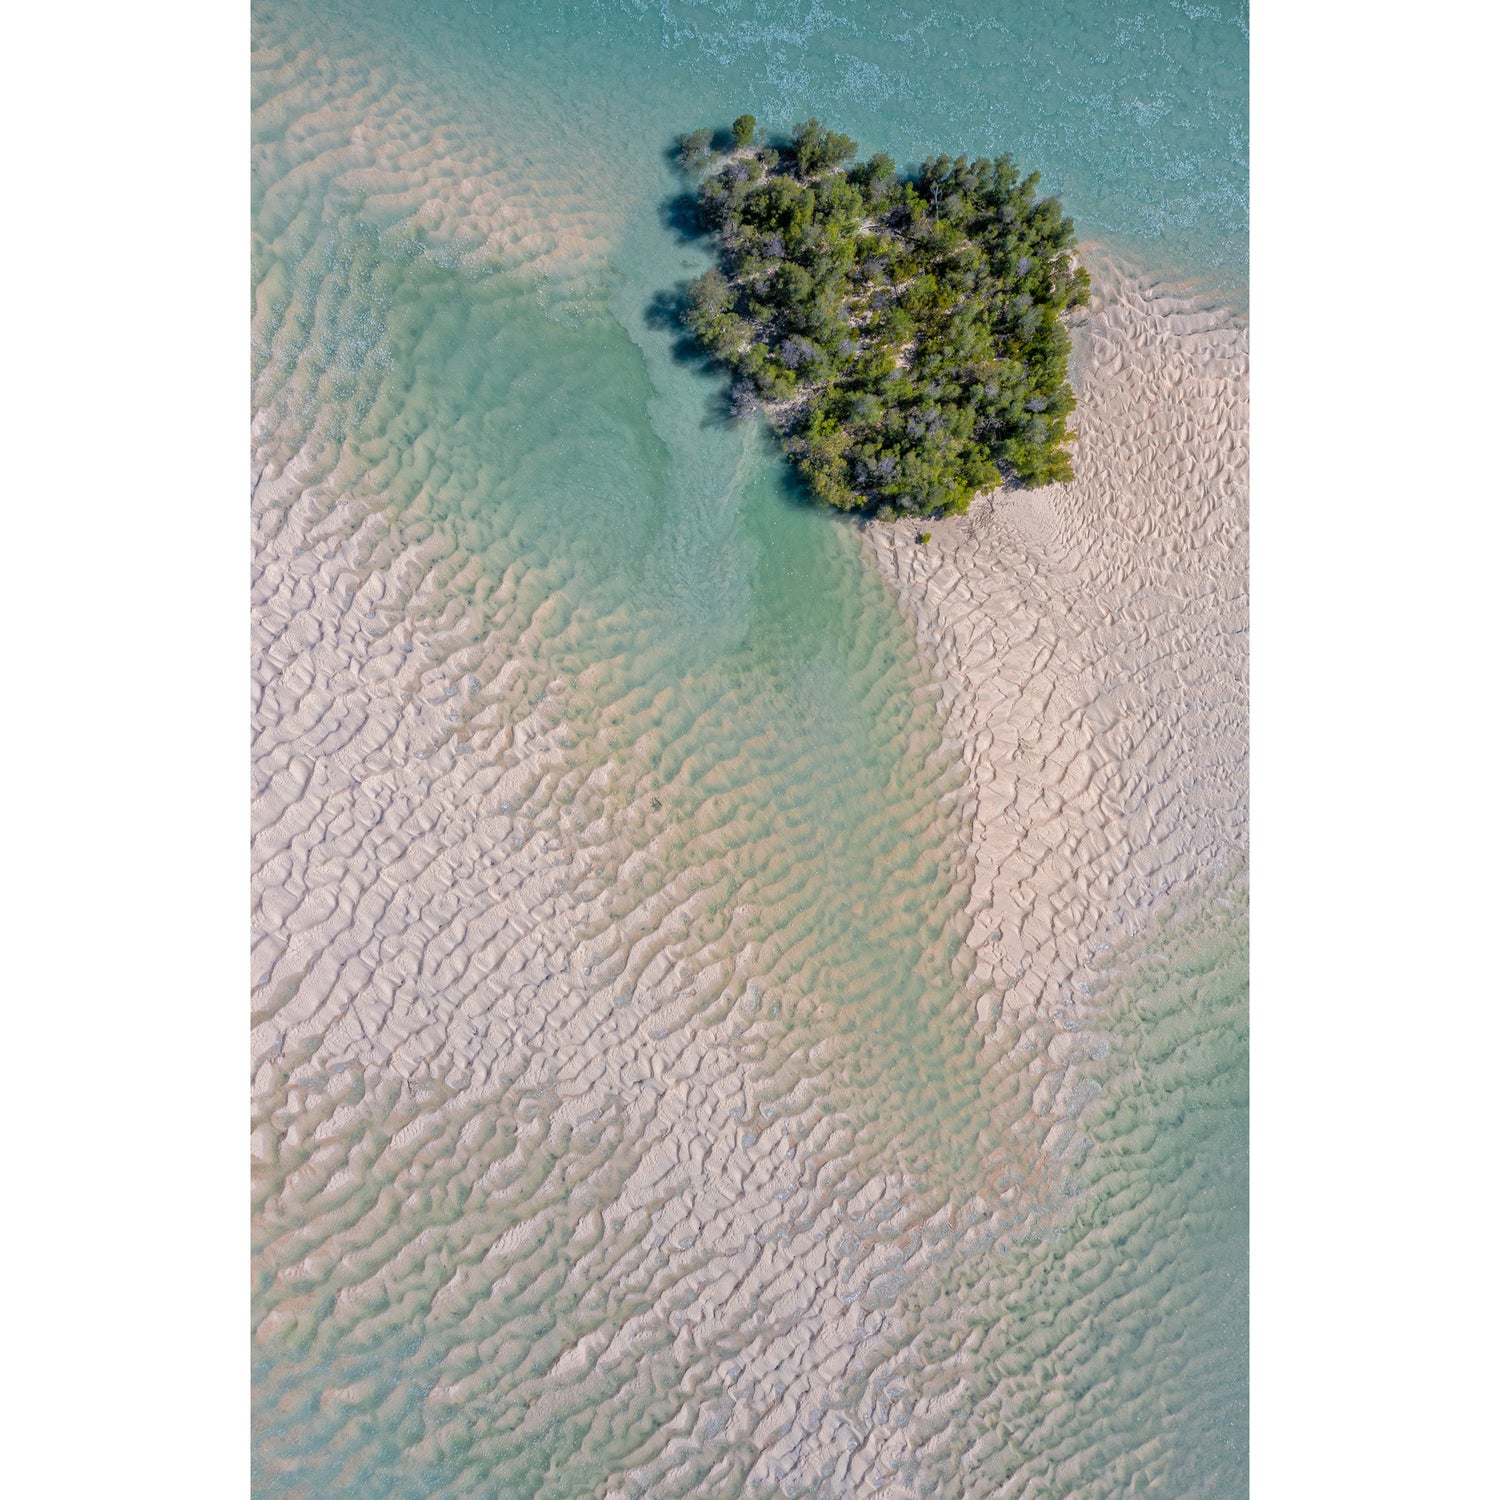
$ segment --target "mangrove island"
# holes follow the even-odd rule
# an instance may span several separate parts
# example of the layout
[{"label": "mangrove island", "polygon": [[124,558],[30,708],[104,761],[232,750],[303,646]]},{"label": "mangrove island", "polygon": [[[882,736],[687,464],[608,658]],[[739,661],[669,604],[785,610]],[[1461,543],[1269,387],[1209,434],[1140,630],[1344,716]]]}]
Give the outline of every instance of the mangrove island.
[{"label": "mangrove island", "polygon": [[1073,227],[1054,197],[1035,198],[1039,174],[1022,177],[1010,158],[929,158],[914,175],[902,175],[885,152],[855,164],[856,142],[809,119],[780,147],[765,144],[753,116],[743,115],[722,139],[703,129],[680,138],[679,164],[701,180],[696,201],[699,224],[716,237],[719,265],[691,284],[684,316],[699,345],[733,374],[738,411],[761,404],[811,492],[830,506],[884,518],[962,514],[977,491],[1005,483],[1034,486],[1072,478],[1067,420],[1076,403],[1066,377],[1070,341],[1064,315],[1088,301],[1089,276],[1076,261]]}]

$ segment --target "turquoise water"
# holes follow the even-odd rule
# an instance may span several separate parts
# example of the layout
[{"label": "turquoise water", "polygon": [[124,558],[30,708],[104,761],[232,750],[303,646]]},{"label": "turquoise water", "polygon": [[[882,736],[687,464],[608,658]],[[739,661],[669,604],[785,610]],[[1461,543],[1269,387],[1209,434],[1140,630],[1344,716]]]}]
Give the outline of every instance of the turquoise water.
[{"label": "turquoise water", "polygon": [[378,41],[383,55],[506,134],[526,130],[534,161],[562,177],[582,176],[623,201],[668,180],[653,170],[676,133],[697,123],[721,124],[746,107],[774,130],[817,112],[873,149],[910,163],[935,152],[990,154],[1007,149],[1061,196],[1084,236],[1102,238],[1154,269],[1202,276],[1219,288],[1239,289],[1246,275],[1248,236],[1248,13],[1245,4],[1197,5],[1185,0],[1117,4],[1099,0],[911,6],[880,4],[774,5],[745,0],[667,0],[662,3],[490,3],[464,5],[367,4],[311,6],[319,35],[357,48]]},{"label": "turquoise water", "polygon": [[1051,1029],[986,1047],[971,1023],[982,997],[967,947],[963,782],[906,625],[848,527],[805,506],[761,430],[724,420],[721,391],[649,317],[652,295],[707,263],[666,214],[674,133],[751,108],[775,129],[813,112],[903,161],[937,150],[1010,151],[1061,193],[1083,236],[1235,302],[1243,296],[1246,234],[1245,11],[1177,5],[900,8],[897,6],[261,4],[254,9],[253,297],[258,636],[256,927],[255,1492],[269,1496],[1244,1493],[1245,1485],[1244,912],[1233,894],[1144,937],[1140,965],[1104,989],[1111,1049],[1090,1064],[1089,1152],[1050,1168],[1028,1083]]}]

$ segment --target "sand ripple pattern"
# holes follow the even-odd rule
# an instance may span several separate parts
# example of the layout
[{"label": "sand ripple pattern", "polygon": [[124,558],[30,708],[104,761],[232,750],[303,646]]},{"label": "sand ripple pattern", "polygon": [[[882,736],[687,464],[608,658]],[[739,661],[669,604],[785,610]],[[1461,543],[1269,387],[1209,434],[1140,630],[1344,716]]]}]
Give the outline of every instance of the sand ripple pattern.
[{"label": "sand ripple pattern", "polygon": [[[617,1476],[624,1493],[730,1493],[760,1477],[865,1472],[848,1443],[866,1434],[911,1346],[898,1298],[972,1219],[1020,1243],[1037,1232],[1039,1147],[999,1131],[1030,1118],[1028,1097],[1015,1090],[985,1117],[956,958],[963,946],[954,921],[921,989],[949,1007],[900,991],[890,947],[859,945],[862,924],[833,885],[849,878],[827,849],[826,810],[794,795],[817,780],[816,752],[732,739],[745,715],[685,724],[618,689],[592,710],[547,671],[589,622],[555,619],[554,590],[486,569],[440,528],[341,497],[349,459],[309,445],[278,466],[279,430],[257,427],[253,857],[258,1483],[262,1493],[353,1494],[372,1471],[396,1494],[577,1494],[586,1476]],[[924,804],[893,788],[859,902],[900,898]],[[913,685],[873,659],[868,684],[899,736]],[[983,1184],[986,1160],[999,1209],[976,1199],[954,1221],[953,1176]],[[932,1163],[940,1175],[925,1188],[901,1164]],[[611,756],[620,717],[631,745]]]},{"label": "sand ripple pattern", "polygon": [[[252,59],[252,168],[257,188],[257,229],[290,222],[305,230],[331,213],[356,214],[450,266],[474,270],[522,266],[566,289],[599,272],[618,227],[604,167],[595,153],[577,149],[581,131],[562,101],[487,96],[480,102],[427,83],[410,59],[395,60],[352,24],[343,30],[325,13],[313,25],[297,8],[257,4]],[[524,151],[497,151],[499,139],[526,141]]]},{"label": "sand ripple pattern", "polygon": [[[830,560],[829,656],[776,646],[763,657],[669,642],[671,578],[648,573],[670,459],[612,395],[646,384],[629,345],[590,310],[585,271],[608,213],[489,146],[464,113],[382,73],[380,59],[308,45],[270,17],[257,25],[258,169],[252,530],[252,1046],[256,1492],[276,1496],[625,1496],[1234,1493],[1236,1441],[1204,1438],[1236,1398],[1196,1339],[1206,1306],[1234,1304],[1215,1257],[1168,1248],[1183,1224],[1232,1237],[1234,1211],[1213,1198],[1214,1152],[1184,1166],[1181,1122],[1221,1120],[1244,1040],[1238,971],[1244,917],[1234,834],[1235,718],[1202,695],[1202,727],[1183,738],[1153,717],[1174,667],[1154,632],[1163,613],[1128,561],[1111,581],[1086,562],[1097,487],[996,526],[1032,583],[1030,637],[1002,638],[977,607],[962,616],[1007,666],[990,690],[947,645],[963,762],[856,546]],[[1091,786],[1116,787],[1094,901],[1128,913],[1109,928],[1047,887],[1073,852],[1033,817],[1009,950],[977,941],[964,907],[990,913],[1018,867],[987,801],[1003,772],[1090,829]],[[1084,630],[1056,646],[1052,572],[1113,601],[1088,620],[1115,658],[1093,655]],[[1191,478],[1180,431],[1149,421],[1131,453],[1145,475]],[[1060,733],[1092,734],[1097,768],[1073,784],[1048,746],[1072,692],[1096,718],[1063,713]],[[1146,300],[1104,315],[1094,349],[1150,343]],[[1200,527],[1197,504],[1171,493],[1154,535],[1164,560]],[[538,311],[537,282],[495,272],[510,256],[570,285],[571,311]],[[1183,812],[1181,849],[1152,865],[1154,795]],[[600,527],[565,509],[583,483],[628,497]],[[1072,993],[1085,943],[1119,930],[1114,962]],[[1000,692],[1008,718],[962,718],[968,690]],[[1201,844],[1212,888],[1174,907]],[[910,567],[942,564],[907,547],[887,562],[910,597]],[[1186,667],[1218,680],[1192,632],[1176,637]],[[1013,960],[1039,988],[1000,985]]]},{"label": "sand ripple pattern", "polygon": [[1248,333],[1243,320],[1111,263],[1095,251],[1095,301],[1075,354],[1078,407],[1077,482],[1034,492],[998,492],[976,501],[968,517],[934,526],[931,544],[917,547],[911,527],[874,529],[868,534],[883,573],[894,583],[945,688],[950,731],[969,768],[976,876],[969,905],[981,973],[1015,1014],[1062,1013],[1087,991],[1098,958],[1141,929],[1168,893],[1241,863],[1247,850]]},{"label": "sand ripple pattern", "polygon": [[[292,469],[257,487],[254,913],[258,1319],[264,1492],[349,1493],[387,1444],[395,1493],[578,1494],[579,1473],[650,1476],[651,1494],[731,1493],[751,1475],[830,1468],[860,1425],[842,1412],[909,1347],[891,1306],[927,1259],[923,1228],[939,1195],[915,1191],[887,1149],[898,1115],[865,1121],[836,1102],[852,1098],[844,1028],[796,1018],[822,990],[857,995],[869,984],[819,905],[792,829],[747,822],[730,785],[704,801],[687,850],[665,858],[648,825],[680,790],[674,777],[640,801],[610,799],[615,767],[576,758],[578,730],[533,696],[527,666],[534,621],[485,631],[454,599],[462,561],[430,539],[402,547],[388,518],[309,498]],[[1025,1236],[1035,1209],[1012,1189],[1017,1206],[985,1224]],[[733,877],[732,860],[776,843],[749,882]]]}]

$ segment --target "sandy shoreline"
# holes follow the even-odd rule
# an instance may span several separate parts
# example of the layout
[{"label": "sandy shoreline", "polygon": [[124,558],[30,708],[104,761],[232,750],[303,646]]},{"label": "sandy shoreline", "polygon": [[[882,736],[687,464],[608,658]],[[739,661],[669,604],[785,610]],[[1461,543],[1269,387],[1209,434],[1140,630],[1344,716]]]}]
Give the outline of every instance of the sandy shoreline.
[{"label": "sandy shoreline", "polygon": [[[1091,254],[1095,293],[1086,323],[1076,336],[1073,379],[1079,398],[1074,484],[978,497],[966,518],[868,529],[868,545],[910,619],[941,689],[948,731],[968,768],[974,886],[969,906],[980,974],[1019,1020],[1074,1004],[1099,956],[1143,928],[1170,893],[1236,868],[1247,854],[1248,331],[1244,320]],[[933,532],[926,547],[915,543],[919,528]]]}]

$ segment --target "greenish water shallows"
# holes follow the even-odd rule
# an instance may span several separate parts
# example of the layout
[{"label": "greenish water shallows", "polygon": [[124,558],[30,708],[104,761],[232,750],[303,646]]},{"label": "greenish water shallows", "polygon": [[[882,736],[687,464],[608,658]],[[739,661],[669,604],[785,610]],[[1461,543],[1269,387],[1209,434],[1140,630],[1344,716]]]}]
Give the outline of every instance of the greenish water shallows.
[{"label": "greenish water shallows", "polygon": [[[260,4],[255,8],[254,369],[263,458],[299,461],[388,512],[404,536],[444,536],[456,595],[489,601],[495,635],[521,662],[516,700],[548,696],[583,765],[610,762],[659,799],[677,831],[656,854],[651,879],[699,883],[705,943],[760,944],[758,984],[787,1004],[790,1059],[796,1025],[830,1042],[818,1091],[860,1141],[859,1161],[922,1182],[934,1209],[977,1193],[1017,1117],[994,1101],[998,1075],[971,1035],[960,786],[905,626],[861,555],[857,533],[800,500],[765,435],[722,419],[719,382],[682,362],[647,314],[653,294],[708,265],[661,211],[681,185],[667,162],[675,131],[751,109],[775,129],[813,112],[905,162],[935,151],[1006,151],[1039,168],[1080,226],[1144,265],[1241,295],[1245,255],[1245,7],[1089,4],[956,6],[934,16],[883,5]],[[958,1475],[1028,1474],[1043,1494],[1123,1494],[1146,1472],[1158,1494],[1244,1493],[1244,923],[1238,908],[1182,926],[1131,993],[1087,1128],[1098,1146],[1066,1190],[1078,1203],[1043,1244],[965,1251],[903,1311],[933,1366],[972,1346],[952,1431],[930,1442],[921,1472],[945,1493],[989,1493]],[[609,1485],[675,1419],[671,1388],[722,1379],[664,1342],[639,1356],[663,1387],[637,1407],[605,1382],[572,1399],[546,1382],[556,1353],[625,1313],[593,1306],[569,1277],[596,1205],[587,1193],[539,1203],[521,1289],[481,1338],[432,1314],[434,1294],[473,1241],[466,1186],[515,1144],[499,1116],[444,1157],[400,1156],[403,1189],[426,1206],[431,1254],[383,1273],[372,1305],[369,1262],[317,1263],[297,1215],[381,1220],[406,1099],[369,1084],[370,1107],[388,1118],[367,1136],[328,1138],[322,1172],[352,1171],[353,1194],[315,1211],[285,1173],[258,1188],[255,1321],[295,1305],[295,1332],[256,1342],[254,1472],[262,1496],[723,1494],[676,1470],[641,1489]],[[511,270],[495,271],[387,179],[435,156],[470,164],[432,187],[435,200],[492,171],[521,216]],[[430,1407],[471,1339],[506,1370],[435,1436]],[[578,1160],[625,1175],[636,1147],[606,1120],[576,1133]],[[337,158],[354,128],[396,143],[360,177]],[[540,1395],[549,1403],[540,1430],[522,1423]],[[526,262],[551,250],[539,281]]]}]

